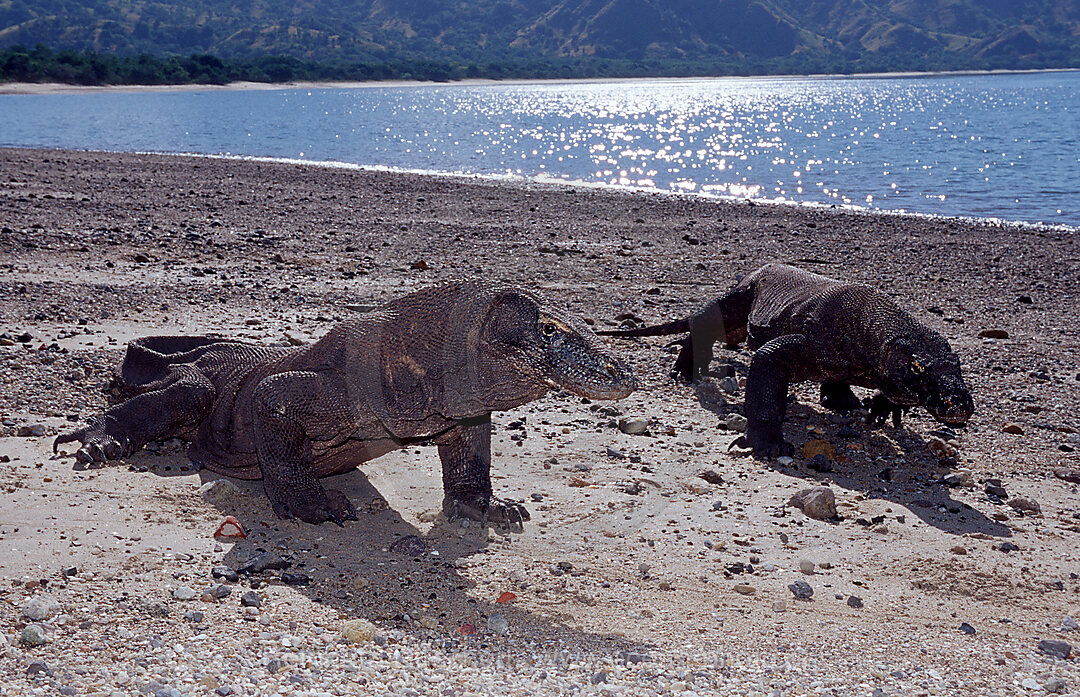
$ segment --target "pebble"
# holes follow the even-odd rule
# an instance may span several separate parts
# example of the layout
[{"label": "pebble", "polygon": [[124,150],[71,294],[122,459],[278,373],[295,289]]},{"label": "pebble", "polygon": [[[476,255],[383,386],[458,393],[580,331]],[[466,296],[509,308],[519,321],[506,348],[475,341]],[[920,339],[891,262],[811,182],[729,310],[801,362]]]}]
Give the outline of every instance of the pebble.
[{"label": "pebble", "polygon": [[284,660],[277,658],[272,658],[267,663],[266,668],[269,673],[274,674],[284,669],[287,665]]},{"label": "pebble", "polygon": [[734,590],[738,593],[744,595],[752,595],[756,593],[756,589],[752,586],[745,584],[738,584],[734,586]]},{"label": "pebble", "polygon": [[814,574],[815,570],[815,562],[805,559],[799,561],[799,567],[800,571],[804,574],[810,575]]},{"label": "pebble", "polygon": [[1062,625],[1059,631],[1066,632],[1076,631],[1080,630],[1080,626],[1074,618],[1070,616],[1065,616],[1062,622]]},{"label": "pebble", "polygon": [[342,633],[345,639],[352,643],[367,643],[375,641],[376,635],[376,627],[368,620],[361,618],[344,621],[342,628]]},{"label": "pebble", "polygon": [[239,574],[227,565],[217,565],[212,568],[211,573],[212,578],[225,580],[230,583],[235,583],[239,581]]},{"label": "pebble", "polygon": [[776,459],[778,465],[783,466],[791,466],[794,462],[794,458],[787,456],[781,456]]},{"label": "pebble", "polygon": [[625,417],[618,420],[618,428],[622,433],[634,435],[644,433],[648,430],[649,424],[649,419],[642,417]]},{"label": "pebble", "polygon": [[1015,510],[1025,513],[1036,515],[1041,515],[1041,507],[1039,503],[1030,498],[1016,497],[1008,500],[1008,505]]},{"label": "pebble", "polygon": [[1055,476],[1060,479],[1074,483],[1080,483],[1080,468],[1056,468],[1054,471]]},{"label": "pebble", "polygon": [[1024,431],[1023,427],[1019,424],[1014,422],[1010,422],[1003,425],[1001,429],[1002,433],[1017,435],[1023,435]]},{"label": "pebble", "polygon": [[788,505],[798,508],[808,517],[821,520],[827,520],[837,517],[837,512],[834,493],[828,486],[818,486],[799,491],[789,500]]},{"label": "pebble", "polygon": [[248,575],[259,573],[266,570],[280,570],[288,568],[291,564],[273,553],[265,552],[254,556],[237,569],[238,574]]},{"label": "pebble", "polygon": [[509,633],[509,623],[501,613],[494,613],[488,617],[486,623],[488,631],[496,635],[505,635]]},{"label": "pebble", "polygon": [[1070,644],[1064,641],[1056,640],[1041,640],[1038,644],[1039,651],[1045,654],[1056,658],[1067,659],[1071,652],[1072,648]]},{"label": "pebble", "polygon": [[20,642],[32,646],[40,646],[45,644],[48,640],[44,627],[39,624],[28,624],[22,631],[20,635]]},{"label": "pebble", "polygon": [[797,600],[810,600],[814,593],[814,589],[806,581],[798,580],[788,586],[789,589]]},{"label": "pebble", "polygon": [[49,676],[53,676],[53,670],[49,667],[45,661],[39,660],[35,660],[28,665],[25,671],[26,674],[31,676],[34,675],[43,674]]},{"label": "pebble", "polygon": [[720,389],[729,394],[734,395],[738,393],[739,389],[739,383],[737,378],[728,376],[721,379],[718,384],[719,384]]},{"label": "pebble", "polygon": [[959,630],[964,633],[970,635],[975,635],[976,631],[974,627],[968,623],[964,622],[959,626]]},{"label": "pebble", "polygon": [[858,609],[864,607],[864,603],[861,597],[852,595],[848,597],[846,603],[849,607]]},{"label": "pebble", "polygon": [[979,332],[978,336],[981,338],[1000,339],[1009,339],[1009,334],[1007,330],[996,328],[988,328],[990,329],[985,329]]},{"label": "pebble", "polygon": [[42,621],[47,619],[60,612],[62,608],[60,604],[53,596],[46,594],[42,594],[33,597],[24,603],[22,610],[22,615],[28,619],[35,621]]},{"label": "pebble", "polygon": [[216,599],[222,599],[229,596],[232,592],[232,588],[228,585],[222,584],[217,584],[209,589],[209,594]]},{"label": "pebble", "polygon": [[291,572],[283,572],[280,577],[281,582],[287,585],[294,586],[300,586],[309,585],[311,582],[311,578],[307,574]]},{"label": "pebble", "polygon": [[718,427],[737,432],[745,432],[748,422],[746,417],[740,414],[732,413],[721,418]]},{"label": "pebble", "polygon": [[1024,688],[1030,690],[1037,690],[1041,688],[1039,684],[1035,679],[1031,678],[1026,678],[1020,683]]},{"label": "pebble", "polygon": [[1044,690],[1049,693],[1064,693],[1067,688],[1067,684],[1065,680],[1058,676],[1050,676],[1043,685]]},{"label": "pebble", "polygon": [[219,508],[232,508],[242,497],[242,492],[232,481],[223,478],[207,482],[198,488],[197,493],[206,501]]},{"label": "pebble", "polygon": [[198,596],[195,590],[187,586],[180,586],[173,590],[172,595],[174,599],[182,601],[189,601],[194,599]]},{"label": "pebble", "polygon": [[246,607],[261,607],[262,601],[261,595],[257,592],[253,590],[246,591],[241,597],[240,602],[241,606]]}]

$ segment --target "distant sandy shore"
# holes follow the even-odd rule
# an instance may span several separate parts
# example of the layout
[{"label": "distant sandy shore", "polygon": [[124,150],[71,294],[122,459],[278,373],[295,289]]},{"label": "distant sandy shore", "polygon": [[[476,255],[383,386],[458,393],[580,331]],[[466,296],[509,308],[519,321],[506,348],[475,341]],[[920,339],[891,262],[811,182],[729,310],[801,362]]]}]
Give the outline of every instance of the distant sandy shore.
[{"label": "distant sandy shore", "polygon": [[563,84],[623,81],[718,80],[789,79],[805,78],[810,79],[845,78],[856,79],[920,77],[940,76],[1028,74],[1050,72],[1075,72],[1080,69],[1049,69],[1045,70],[1012,70],[880,73],[788,75],[657,77],[549,79],[470,79],[445,82],[401,80],[367,81],[301,81],[281,83],[238,81],[223,85],[205,84],[163,85],[102,85],[86,86],[61,83],[0,83],[0,95],[15,94],[39,95],[46,94],[70,94],[104,92],[170,92],[220,90],[342,89],[381,87],[530,84]]}]

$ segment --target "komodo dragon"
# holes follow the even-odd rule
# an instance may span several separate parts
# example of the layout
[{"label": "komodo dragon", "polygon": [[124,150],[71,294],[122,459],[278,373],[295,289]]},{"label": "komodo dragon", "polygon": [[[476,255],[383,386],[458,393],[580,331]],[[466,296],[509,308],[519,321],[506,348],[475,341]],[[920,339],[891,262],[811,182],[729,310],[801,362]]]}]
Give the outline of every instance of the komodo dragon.
[{"label": "komodo dragon", "polygon": [[850,389],[851,384],[880,390],[867,404],[870,422],[881,422],[891,413],[898,427],[901,409],[922,404],[937,420],[951,424],[964,424],[974,411],[973,400],[961,374],[960,362],[944,338],[906,313],[888,296],[866,285],[847,283],[785,265],[769,263],[745,277],[728,292],[686,318],[658,326],[597,332],[626,338],[687,333],[672,374],[689,382],[705,373],[712,358],[713,344],[721,339],[731,346],[745,340],[754,352],[747,377],[745,402],[746,434],[735,442],[767,457],[792,453],[794,448],[783,440],[782,431],[789,382],[820,381],[822,405],[841,412],[863,406]]},{"label": "komodo dragon", "polygon": [[494,497],[490,477],[491,412],[521,406],[556,388],[591,399],[625,398],[635,387],[634,375],[625,364],[604,350],[590,328],[561,314],[538,295],[510,285],[467,280],[439,285],[405,296],[359,317],[340,323],[316,343],[297,347],[271,347],[209,337],[158,336],[131,341],[114,377],[128,399],[88,421],[86,427],[57,437],[53,446],[79,440],[77,460],[88,463],[124,458],[154,440],[176,437],[191,440],[190,458],[213,472],[244,479],[262,479],[275,514],[314,523],[355,519],[354,509],[342,492],[325,489],[316,479],[348,470],[395,449],[431,440],[437,447],[442,462],[445,513],[516,527],[531,516],[521,504]]}]

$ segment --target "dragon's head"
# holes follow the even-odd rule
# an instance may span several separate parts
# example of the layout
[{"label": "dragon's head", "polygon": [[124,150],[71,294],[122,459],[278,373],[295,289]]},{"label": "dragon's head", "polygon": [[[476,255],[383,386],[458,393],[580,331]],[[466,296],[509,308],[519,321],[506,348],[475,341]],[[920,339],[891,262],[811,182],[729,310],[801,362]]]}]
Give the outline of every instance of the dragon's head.
[{"label": "dragon's head", "polygon": [[884,381],[880,389],[888,399],[901,406],[923,405],[938,421],[959,426],[966,423],[974,411],[973,398],[963,378],[959,359],[942,336],[930,330],[913,335],[902,336],[892,340],[885,347]]},{"label": "dragon's head", "polygon": [[516,289],[502,291],[496,298],[488,315],[485,328],[486,340],[498,344],[503,355],[517,365],[518,369],[540,383],[590,399],[618,399],[628,396],[636,387],[636,380],[629,366],[608,351],[588,326],[558,311],[531,293]]}]

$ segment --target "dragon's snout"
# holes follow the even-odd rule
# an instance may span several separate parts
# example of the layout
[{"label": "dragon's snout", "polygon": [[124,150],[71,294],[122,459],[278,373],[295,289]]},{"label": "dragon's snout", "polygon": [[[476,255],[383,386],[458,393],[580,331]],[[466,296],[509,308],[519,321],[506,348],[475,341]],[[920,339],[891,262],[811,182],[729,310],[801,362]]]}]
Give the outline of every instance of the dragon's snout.
[{"label": "dragon's snout", "polygon": [[974,404],[971,394],[965,389],[958,389],[953,391],[935,393],[927,400],[926,407],[933,417],[941,422],[953,425],[963,425],[968,421],[974,412]]}]

